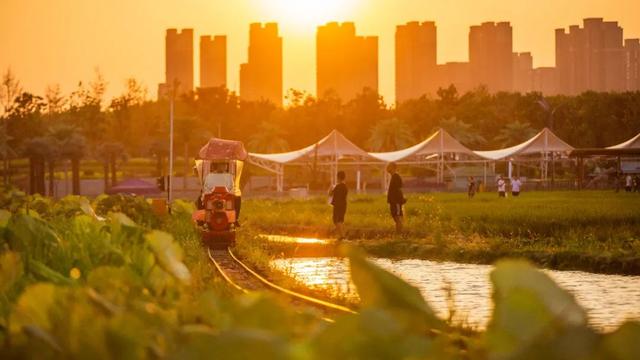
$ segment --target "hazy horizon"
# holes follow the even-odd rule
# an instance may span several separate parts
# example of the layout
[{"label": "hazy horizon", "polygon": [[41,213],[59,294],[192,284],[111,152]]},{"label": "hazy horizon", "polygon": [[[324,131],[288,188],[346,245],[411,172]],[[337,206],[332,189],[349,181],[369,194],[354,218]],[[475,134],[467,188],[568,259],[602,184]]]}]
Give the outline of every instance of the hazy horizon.
[{"label": "hazy horizon", "polygon": [[240,0],[233,2],[214,0],[142,0],[133,2],[124,0],[59,0],[54,3],[44,0],[3,0],[0,10],[0,72],[11,68],[26,90],[42,95],[47,84],[60,84],[64,93],[69,93],[79,81],[90,81],[97,66],[109,83],[107,94],[109,98],[123,91],[125,78],[133,77],[143,82],[148,89],[150,98],[155,98],[157,84],[164,81],[164,35],[167,28],[194,28],[195,84],[199,83],[198,50],[199,35],[228,35],[228,88],[238,91],[240,62],[246,62],[249,24],[253,22],[278,22],[284,42],[284,89],[296,88],[315,95],[315,37],[316,27],[329,21],[355,21],[358,34],[379,36],[380,78],[380,92],[388,103],[394,103],[394,42],[395,26],[411,21],[435,21],[438,28],[438,62],[468,61],[468,27],[487,21],[510,21],[513,27],[514,52],[532,52],[535,67],[555,65],[555,42],[554,29],[582,23],[584,17],[602,17],[609,21],[618,21],[623,28],[625,38],[640,38],[640,1],[625,0],[612,2],[597,0],[538,1],[535,7],[529,2],[500,0],[447,2],[400,0],[326,0],[321,2],[313,0]]}]

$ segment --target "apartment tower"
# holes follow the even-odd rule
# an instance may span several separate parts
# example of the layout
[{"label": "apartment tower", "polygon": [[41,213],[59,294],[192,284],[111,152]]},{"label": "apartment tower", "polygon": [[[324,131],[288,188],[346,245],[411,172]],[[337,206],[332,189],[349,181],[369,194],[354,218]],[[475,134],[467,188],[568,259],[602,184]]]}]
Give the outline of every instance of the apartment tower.
[{"label": "apartment tower", "polygon": [[401,103],[411,99],[416,99],[428,94],[435,94],[437,90],[437,29],[434,22],[410,22],[404,25],[397,26],[395,36],[395,72],[396,78],[395,82],[396,102]]},{"label": "apartment tower", "polygon": [[227,87],[227,36],[200,36],[200,88],[221,87]]},{"label": "apartment tower", "polygon": [[486,86],[490,92],[507,91],[513,91],[513,61],[512,28],[509,22],[486,22],[478,26],[471,26],[469,34],[469,56],[472,79],[474,86]]},{"label": "apartment tower", "polygon": [[165,44],[165,83],[159,85],[158,92],[158,98],[167,97],[174,85],[175,94],[178,95],[193,91],[194,87],[194,62],[193,29],[184,29],[180,32],[175,29],[169,29],[166,31]]},{"label": "apartment tower", "polygon": [[283,88],[283,56],[282,58],[283,45],[282,38],[279,36],[277,23],[269,23],[265,24],[257,23],[250,24],[250,33],[248,53],[248,61],[240,66],[240,99],[246,101],[268,101],[278,106],[282,106]]},{"label": "apartment tower", "polygon": [[378,37],[356,36],[355,24],[350,22],[341,24],[333,22],[317,28],[316,51],[317,71],[316,75],[317,81],[317,97],[323,97],[328,93],[333,92],[346,102],[354,98],[366,88],[378,92]]},{"label": "apartment tower", "polygon": [[569,95],[575,95],[587,91],[622,91],[626,89],[625,54],[623,43],[623,29],[615,22],[605,21],[601,18],[589,18],[583,20],[583,28],[576,25],[570,26],[568,32],[563,29],[556,29],[556,66],[558,74],[558,86],[561,93]]}]

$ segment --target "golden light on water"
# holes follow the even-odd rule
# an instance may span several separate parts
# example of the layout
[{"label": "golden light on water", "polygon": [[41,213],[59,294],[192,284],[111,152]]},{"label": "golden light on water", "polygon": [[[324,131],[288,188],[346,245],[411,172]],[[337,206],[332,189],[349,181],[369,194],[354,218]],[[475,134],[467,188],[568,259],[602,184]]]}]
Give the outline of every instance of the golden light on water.
[{"label": "golden light on water", "polygon": [[306,244],[328,244],[331,242],[328,240],[320,239],[316,238],[296,237],[277,235],[259,235],[268,241],[273,242],[287,243]]}]

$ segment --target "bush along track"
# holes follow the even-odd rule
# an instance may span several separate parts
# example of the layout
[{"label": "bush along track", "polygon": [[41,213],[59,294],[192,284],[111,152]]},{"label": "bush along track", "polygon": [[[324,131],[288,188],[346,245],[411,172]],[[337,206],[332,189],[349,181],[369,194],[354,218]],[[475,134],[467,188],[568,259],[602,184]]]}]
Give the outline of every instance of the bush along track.
[{"label": "bush along track", "polygon": [[417,289],[372,263],[356,248],[347,248],[352,277],[362,302],[358,314],[344,315],[330,325],[308,314],[296,312],[267,294],[255,293],[236,295],[215,278],[191,226],[186,205],[178,203],[171,217],[157,218],[145,207],[130,216],[102,209],[82,198],[69,198],[56,202],[48,201],[48,211],[40,213],[26,204],[35,201],[12,194],[10,202],[4,196],[0,216],[0,358],[64,358],[212,358],[315,359],[338,358],[372,359],[422,358],[445,359],[512,359],[516,358],[577,359],[640,359],[640,323],[627,322],[614,332],[602,334],[590,329],[586,313],[570,294],[556,285],[548,276],[522,261],[500,261],[491,275],[494,307],[493,315],[485,332],[469,335],[437,316]]}]

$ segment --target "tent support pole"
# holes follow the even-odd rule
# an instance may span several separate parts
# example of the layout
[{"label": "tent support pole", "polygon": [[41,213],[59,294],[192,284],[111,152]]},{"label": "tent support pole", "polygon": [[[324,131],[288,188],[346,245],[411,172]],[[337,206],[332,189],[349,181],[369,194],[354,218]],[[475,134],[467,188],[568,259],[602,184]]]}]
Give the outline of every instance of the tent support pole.
[{"label": "tent support pole", "polygon": [[487,161],[484,161],[484,167],[483,165],[484,174],[483,172],[484,177],[483,182],[485,189],[487,185]]}]

